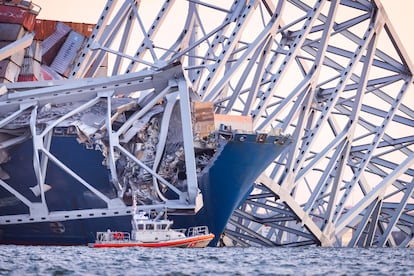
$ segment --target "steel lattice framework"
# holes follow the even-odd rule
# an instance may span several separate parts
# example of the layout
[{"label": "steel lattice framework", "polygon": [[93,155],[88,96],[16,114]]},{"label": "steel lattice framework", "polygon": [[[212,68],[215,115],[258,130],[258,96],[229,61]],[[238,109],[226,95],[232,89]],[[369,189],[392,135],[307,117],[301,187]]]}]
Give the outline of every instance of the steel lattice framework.
[{"label": "steel lattice framework", "polygon": [[294,142],[257,180],[253,192],[233,215],[223,235],[223,244],[240,246],[251,245],[278,246],[320,245],[325,246],[396,246],[405,247],[413,245],[414,229],[414,134],[413,67],[391,24],[379,0],[296,0],[172,1],[121,1],[109,0],[106,5],[94,31],[71,74],[72,78],[94,77],[108,54],[112,75],[141,71],[144,67],[163,68],[178,61],[183,65],[187,83],[201,100],[215,102],[215,113],[251,116],[256,132],[281,131],[292,135]]},{"label": "steel lattice framework", "polygon": [[[288,245],[293,246],[315,244],[326,246],[408,246],[413,243],[414,133],[414,116],[412,100],[413,67],[385,13],[380,1],[357,0],[327,1],[271,0],[221,1],[201,1],[193,0],[186,3],[179,1],[167,1],[160,3],[158,12],[154,12],[150,21],[144,2],[125,1],[115,10],[115,1],[108,1],[107,6],[77,66],[72,73],[73,77],[93,76],[95,71],[86,68],[97,68],[104,52],[115,53],[113,74],[137,70],[143,65],[158,68],[179,60],[185,68],[187,81],[203,101],[214,101],[217,113],[252,116],[256,131],[270,131],[278,129],[293,136],[296,143],[261,175],[252,194],[234,214],[223,237],[224,244],[241,245]],[[133,25],[138,27],[140,38],[133,38]],[[132,40],[135,47],[129,48]]]}]

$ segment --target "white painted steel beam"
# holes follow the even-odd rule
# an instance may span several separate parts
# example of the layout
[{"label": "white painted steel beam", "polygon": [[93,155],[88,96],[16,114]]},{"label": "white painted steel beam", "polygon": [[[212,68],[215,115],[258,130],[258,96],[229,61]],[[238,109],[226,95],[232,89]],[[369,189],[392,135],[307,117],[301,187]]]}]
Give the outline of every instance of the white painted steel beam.
[{"label": "white painted steel beam", "polygon": [[11,56],[15,53],[19,51],[23,50],[31,45],[35,34],[34,33],[30,33],[17,40],[12,42],[4,47],[0,48],[0,60],[3,60]]}]

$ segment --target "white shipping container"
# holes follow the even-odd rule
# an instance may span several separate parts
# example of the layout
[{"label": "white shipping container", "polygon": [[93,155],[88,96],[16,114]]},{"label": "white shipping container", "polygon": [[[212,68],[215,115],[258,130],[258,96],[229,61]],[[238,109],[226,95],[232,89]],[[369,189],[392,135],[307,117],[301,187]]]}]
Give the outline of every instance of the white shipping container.
[{"label": "white shipping container", "polygon": [[0,82],[16,82],[20,73],[20,66],[16,64],[8,59],[6,60],[1,60],[0,63]]},{"label": "white shipping container", "polygon": [[25,57],[21,68],[20,75],[25,75],[23,76],[30,75],[34,75],[39,81],[41,72],[40,66],[41,66],[40,62],[29,57]]},{"label": "white shipping container", "polygon": [[26,48],[25,55],[23,56],[32,58],[40,62],[42,61],[42,51],[41,42],[36,40],[34,40],[30,46]]},{"label": "white shipping container", "polygon": [[42,41],[41,45],[44,54],[48,52],[51,48],[68,34],[71,30],[71,28],[65,24],[61,22],[58,22],[55,29],[55,32],[51,35]]},{"label": "white shipping container", "polygon": [[68,36],[55,58],[50,66],[51,68],[60,74],[64,75],[66,70],[68,69],[73,62],[86,38],[79,33],[74,31],[71,31]]}]

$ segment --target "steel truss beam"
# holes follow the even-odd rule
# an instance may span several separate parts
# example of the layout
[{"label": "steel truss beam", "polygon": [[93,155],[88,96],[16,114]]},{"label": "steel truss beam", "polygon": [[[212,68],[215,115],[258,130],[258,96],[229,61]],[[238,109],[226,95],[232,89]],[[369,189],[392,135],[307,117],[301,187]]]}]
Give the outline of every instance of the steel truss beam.
[{"label": "steel truss beam", "polygon": [[[25,191],[16,190],[4,180],[0,180],[0,186],[13,195],[28,207],[28,214],[6,215],[0,218],[0,224],[13,224],[112,216],[123,216],[131,213],[131,206],[127,206],[121,199],[127,188],[127,183],[119,181],[115,163],[121,154],[152,176],[156,193],[163,200],[149,206],[141,205],[139,209],[169,208],[180,210],[193,210],[197,208],[196,201],[198,190],[195,163],[192,127],[189,100],[191,92],[187,90],[180,66],[174,66],[158,72],[148,70],[137,73],[109,78],[75,80],[62,83],[44,82],[42,87],[32,90],[24,85],[8,85],[8,92],[2,97],[0,126],[5,127],[1,132],[15,134],[9,130],[16,126],[29,128],[29,132],[1,142],[0,149],[5,150],[28,139],[33,142],[33,169],[36,179],[37,185],[30,188],[40,200],[32,201],[25,196]],[[55,131],[71,121],[74,126],[80,114],[84,114],[101,107],[104,113],[93,124],[99,124],[94,132],[95,137],[106,133],[108,141],[107,145],[102,145],[106,150],[106,161],[112,182],[118,193],[118,197],[111,198],[104,194],[53,154],[50,148]],[[165,96],[168,100],[166,107],[169,112],[164,113],[158,147],[165,147],[165,138],[168,130],[172,107],[179,101],[181,108],[181,121],[183,121],[184,153],[187,168],[187,190],[180,190],[158,173],[160,158],[159,154],[152,168],[134,156],[128,147],[128,143],[131,138],[131,133],[136,134],[138,130],[136,122],[146,120],[144,115],[162,112],[162,108],[159,104]],[[103,202],[108,207],[95,209],[64,211],[49,211],[46,194],[51,187],[45,183],[47,169],[51,162],[82,185]],[[136,105],[141,105],[138,110],[114,130],[113,123],[127,111],[132,111]],[[42,110],[53,108],[55,105],[60,109],[51,114],[55,117],[47,119],[47,125],[43,124]],[[159,190],[159,186],[166,187],[177,195],[177,200],[166,199]],[[125,96],[146,91],[145,97],[131,98],[121,105],[115,100]],[[83,138],[78,129],[79,139]],[[163,153],[161,148],[158,153]],[[79,128],[85,127],[79,124]]]}]

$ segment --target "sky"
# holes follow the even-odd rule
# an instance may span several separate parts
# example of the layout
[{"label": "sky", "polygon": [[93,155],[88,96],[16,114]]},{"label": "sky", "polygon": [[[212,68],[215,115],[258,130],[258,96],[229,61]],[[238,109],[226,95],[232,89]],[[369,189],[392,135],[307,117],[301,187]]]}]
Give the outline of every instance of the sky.
[{"label": "sky", "polygon": [[[65,21],[88,23],[96,23],[102,11],[103,7],[107,1],[103,0],[31,0],[42,8],[38,18]],[[412,28],[413,22],[414,0],[381,0],[381,2],[388,15],[395,30],[403,45],[410,57],[411,61],[414,61],[414,40]]]}]

